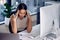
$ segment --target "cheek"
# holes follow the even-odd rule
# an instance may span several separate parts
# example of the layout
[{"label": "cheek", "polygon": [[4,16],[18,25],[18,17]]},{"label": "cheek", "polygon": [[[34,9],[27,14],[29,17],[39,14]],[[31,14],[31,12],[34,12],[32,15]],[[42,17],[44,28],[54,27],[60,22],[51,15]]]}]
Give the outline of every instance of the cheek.
[{"label": "cheek", "polygon": [[25,15],[26,14],[21,15],[24,17]]}]

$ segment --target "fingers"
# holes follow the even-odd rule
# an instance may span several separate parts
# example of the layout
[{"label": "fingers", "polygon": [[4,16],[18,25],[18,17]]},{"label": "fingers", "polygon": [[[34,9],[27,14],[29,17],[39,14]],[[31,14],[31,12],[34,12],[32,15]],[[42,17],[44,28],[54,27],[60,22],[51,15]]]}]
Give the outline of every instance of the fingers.
[{"label": "fingers", "polygon": [[17,15],[12,14],[10,17],[11,19],[15,19],[13,18],[17,19],[19,11],[19,9],[16,14]]},{"label": "fingers", "polygon": [[15,16],[16,15],[12,14],[12,18],[15,18]]},{"label": "fingers", "polygon": [[17,16],[19,12],[19,9],[16,14]]},{"label": "fingers", "polygon": [[16,18],[14,14],[12,14],[10,18],[11,18],[11,20],[15,19]]},{"label": "fingers", "polygon": [[16,14],[16,19],[18,17],[19,11],[19,9]]}]

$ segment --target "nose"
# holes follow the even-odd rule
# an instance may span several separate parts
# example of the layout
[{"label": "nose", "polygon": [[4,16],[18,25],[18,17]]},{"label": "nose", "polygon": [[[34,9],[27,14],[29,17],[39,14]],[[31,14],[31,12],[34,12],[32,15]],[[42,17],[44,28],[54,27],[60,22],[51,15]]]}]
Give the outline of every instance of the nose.
[{"label": "nose", "polygon": [[24,17],[24,15],[22,14],[19,15],[22,17]]}]

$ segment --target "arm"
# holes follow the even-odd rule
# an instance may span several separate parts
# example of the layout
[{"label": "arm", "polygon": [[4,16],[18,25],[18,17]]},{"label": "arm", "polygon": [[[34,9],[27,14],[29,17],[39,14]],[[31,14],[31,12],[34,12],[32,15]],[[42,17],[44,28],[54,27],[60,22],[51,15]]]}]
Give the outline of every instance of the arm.
[{"label": "arm", "polygon": [[12,29],[12,31],[15,35],[17,32],[16,21],[16,17],[15,19],[14,15],[11,15],[10,19],[11,18],[10,20]]},{"label": "arm", "polygon": [[18,16],[19,10],[18,10],[15,16],[14,13],[12,16],[11,14],[10,20],[12,28],[12,32],[14,33],[18,33],[17,32],[16,20]]},{"label": "arm", "polygon": [[27,16],[27,32],[30,33],[32,29],[32,22],[30,14],[27,14],[28,18]]}]

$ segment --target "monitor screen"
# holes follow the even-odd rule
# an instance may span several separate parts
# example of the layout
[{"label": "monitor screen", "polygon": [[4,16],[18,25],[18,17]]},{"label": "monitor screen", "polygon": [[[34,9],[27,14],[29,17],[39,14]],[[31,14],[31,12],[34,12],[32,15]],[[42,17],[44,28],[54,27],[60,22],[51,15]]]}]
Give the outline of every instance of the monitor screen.
[{"label": "monitor screen", "polygon": [[59,27],[59,12],[58,8],[59,10],[59,5],[56,4],[55,6],[55,4],[53,5],[42,7],[40,9],[40,37],[42,37],[48,34],[52,31],[53,27],[56,28],[54,27]]}]

